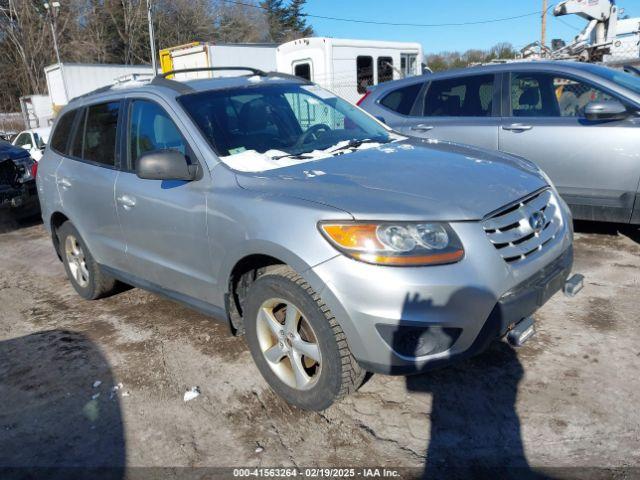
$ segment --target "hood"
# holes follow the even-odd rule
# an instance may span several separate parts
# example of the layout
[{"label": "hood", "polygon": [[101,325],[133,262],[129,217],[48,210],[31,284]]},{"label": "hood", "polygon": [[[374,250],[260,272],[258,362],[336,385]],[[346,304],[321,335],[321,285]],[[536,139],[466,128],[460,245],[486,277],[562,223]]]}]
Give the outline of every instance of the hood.
[{"label": "hood", "polygon": [[24,149],[20,147],[17,147],[8,142],[4,141],[0,141],[0,160],[7,159],[5,158],[15,159],[27,157],[29,156],[29,152]]},{"label": "hood", "polygon": [[412,139],[355,152],[257,173],[237,173],[238,184],[243,188],[271,194],[298,198],[334,207],[348,212],[359,220],[439,220],[448,221],[481,219],[487,214],[547,185],[536,166],[525,160],[505,154],[444,142]]}]

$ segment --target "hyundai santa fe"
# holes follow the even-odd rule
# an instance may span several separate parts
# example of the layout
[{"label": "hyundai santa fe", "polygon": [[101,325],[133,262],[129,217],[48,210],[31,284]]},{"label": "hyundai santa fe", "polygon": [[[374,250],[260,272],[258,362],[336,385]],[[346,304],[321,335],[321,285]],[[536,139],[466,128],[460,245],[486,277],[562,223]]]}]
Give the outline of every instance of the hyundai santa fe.
[{"label": "hyundai santa fe", "polygon": [[249,75],[182,81],[158,77],[144,85],[126,89],[107,89],[72,101],[59,116],[37,175],[44,221],[74,289],[87,300],[109,295],[118,281],[159,293],[228,323],[233,334],[244,334],[256,365],[270,386],[289,402],[305,409],[323,409],[359,387],[366,371],[393,374],[414,374],[480,352],[490,341],[517,331],[521,342],[533,333],[532,313],[564,286],[572,266],[572,231],[569,210],[543,172],[525,160],[486,150],[400,136],[356,107],[309,82],[287,76],[253,71]]}]

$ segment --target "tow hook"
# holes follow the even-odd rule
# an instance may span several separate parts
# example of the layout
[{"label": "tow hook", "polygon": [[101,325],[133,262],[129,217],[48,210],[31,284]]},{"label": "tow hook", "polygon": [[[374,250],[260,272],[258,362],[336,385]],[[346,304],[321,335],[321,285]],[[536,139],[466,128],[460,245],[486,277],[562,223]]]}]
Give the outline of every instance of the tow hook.
[{"label": "tow hook", "polygon": [[535,335],[536,331],[533,317],[529,316],[524,318],[513,327],[506,335],[506,339],[509,344],[514,347],[519,347],[523,346],[525,342]]},{"label": "tow hook", "polygon": [[584,285],[584,276],[580,274],[575,274],[569,278],[565,283],[563,289],[563,293],[568,297],[573,297],[577,295],[582,289]]}]

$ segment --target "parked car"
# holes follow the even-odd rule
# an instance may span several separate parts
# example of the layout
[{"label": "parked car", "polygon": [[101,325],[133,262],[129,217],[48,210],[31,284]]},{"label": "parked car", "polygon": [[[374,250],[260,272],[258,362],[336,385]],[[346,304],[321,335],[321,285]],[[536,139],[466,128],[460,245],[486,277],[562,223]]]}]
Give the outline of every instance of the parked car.
[{"label": "parked car", "polygon": [[73,287],[86,300],[110,294],[117,280],[162,294],[227,322],[235,333],[244,334],[259,370],[274,390],[288,401],[305,409],[322,409],[359,386],[366,371],[399,374],[420,372],[480,352],[488,343],[510,331],[515,342],[524,340],[534,331],[530,315],[564,284],[572,265],[571,215],[543,172],[529,162],[503,154],[399,136],[351,104],[309,82],[292,77],[258,72],[254,75],[181,82],[157,78],[142,87],[99,92],[73,101],[61,113],[37,174],[44,222]]},{"label": "parked car", "polygon": [[640,175],[640,77],[597,65],[572,62],[515,62],[504,64],[469,68],[388,83],[377,87],[360,102],[360,106],[398,131],[418,137],[459,142],[518,155],[533,161],[549,175],[577,219],[605,221],[640,224],[640,197],[638,189]]},{"label": "parked car", "polygon": [[37,164],[25,150],[16,147],[5,141],[0,141],[0,221],[4,220],[7,213],[15,219],[36,215],[39,211],[39,206],[35,181],[37,168]]},{"label": "parked car", "polygon": [[34,160],[38,161],[42,158],[43,152],[49,140],[51,129],[51,127],[42,127],[23,131],[15,137],[12,144],[28,151],[30,155]]}]

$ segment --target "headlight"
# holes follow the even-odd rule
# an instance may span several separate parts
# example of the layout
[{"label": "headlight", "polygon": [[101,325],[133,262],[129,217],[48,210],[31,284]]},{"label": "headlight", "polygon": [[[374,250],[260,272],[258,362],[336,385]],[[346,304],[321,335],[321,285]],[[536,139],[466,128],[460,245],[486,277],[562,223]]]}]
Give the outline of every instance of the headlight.
[{"label": "headlight", "polygon": [[464,250],[461,242],[453,230],[447,223],[433,222],[417,222],[399,223],[391,222],[369,223],[352,222],[342,223],[322,222],[319,226],[321,232],[333,246],[346,255],[357,260],[378,265],[408,266],[437,265],[459,262],[464,256]]}]

